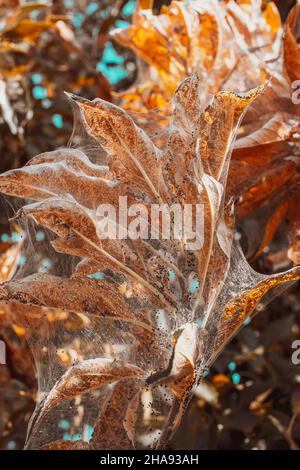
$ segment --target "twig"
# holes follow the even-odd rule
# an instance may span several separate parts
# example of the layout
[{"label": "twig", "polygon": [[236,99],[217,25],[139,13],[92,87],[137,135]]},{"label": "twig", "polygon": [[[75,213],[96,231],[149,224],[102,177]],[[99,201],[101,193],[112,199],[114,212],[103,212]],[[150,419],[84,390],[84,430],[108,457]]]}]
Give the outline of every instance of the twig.
[{"label": "twig", "polygon": [[273,425],[285,439],[288,443],[290,447],[291,450],[300,450],[300,449],[295,441],[292,436],[292,432],[295,421],[298,415],[298,413],[294,413],[290,421],[288,426],[285,428],[282,424],[277,418],[272,415],[268,415],[268,418]]}]

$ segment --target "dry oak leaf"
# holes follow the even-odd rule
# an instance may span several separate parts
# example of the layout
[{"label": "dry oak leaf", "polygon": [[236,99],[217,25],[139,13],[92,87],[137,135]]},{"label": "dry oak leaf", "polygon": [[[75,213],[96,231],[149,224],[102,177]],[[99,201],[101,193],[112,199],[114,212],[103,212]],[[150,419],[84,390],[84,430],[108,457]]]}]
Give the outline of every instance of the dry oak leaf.
[{"label": "dry oak leaf", "polygon": [[[241,323],[244,311],[249,315],[256,302],[239,301],[244,292],[257,285],[261,295],[276,285],[300,277],[297,268],[274,281],[272,277],[263,279],[246,267],[241,270],[238,255],[235,266],[232,260],[233,217],[231,205],[227,203],[225,190],[227,174],[233,143],[242,118],[248,106],[265,88],[260,87],[243,96],[228,92],[219,92],[204,109],[199,98],[201,83],[198,75],[194,74],[182,82],[174,96],[172,121],[167,128],[168,138],[165,147],[157,147],[146,134],[123,109],[99,99],[92,101],[72,96],[79,110],[81,119],[87,132],[93,139],[93,145],[99,144],[99,154],[106,152],[106,165],[92,164],[81,152],[70,149],[40,155],[20,170],[13,170],[0,176],[0,191],[27,200],[17,215],[30,219],[51,232],[55,239],[51,242],[56,250],[73,258],[75,269],[70,277],[62,277],[59,273],[47,274],[39,273],[2,284],[0,288],[0,298],[100,315],[130,322],[151,332],[152,344],[140,342],[136,360],[144,375],[133,375],[140,378],[150,376],[154,387],[162,379],[174,395],[174,406],[170,411],[162,441],[166,441],[178,426],[191,392],[206,365]],[[119,195],[128,195],[132,201],[145,203],[148,212],[151,205],[161,203],[202,204],[204,211],[203,217],[204,243],[191,250],[187,249],[186,238],[161,240],[133,239],[102,240],[97,229],[97,204],[108,202],[114,203]],[[101,384],[100,376],[71,368],[58,382],[42,406],[47,410],[65,397],[86,391]],[[121,439],[123,443],[134,438],[134,423],[130,416],[131,406],[124,405]],[[101,280],[86,278],[90,270],[104,271],[108,276]],[[164,316],[169,327],[163,332],[159,326],[159,315]],[[138,402],[137,391],[134,386],[131,398],[133,410]],[[235,300],[241,310],[234,322],[236,310],[231,307]],[[193,279],[199,283],[195,293],[189,288]],[[113,187],[114,191],[96,191],[101,183],[104,188]],[[113,328],[120,328],[117,321]],[[170,269],[176,274],[170,277]]]},{"label": "dry oak leaf", "polygon": [[110,358],[98,358],[94,359],[88,359],[78,363],[66,371],[63,375],[55,384],[52,389],[43,401],[39,405],[39,413],[37,419],[33,423],[34,429],[38,424],[51,409],[57,406],[62,402],[75,396],[95,389],[105,384],[109,384],[117,381],[126,380],[133,378],[143,377],[144,372],[136,366],[132,364],[119,363]]},{"label": "dry oak leaf", "polygon": [[[112,37],[120,43],[130,48],[150,66],[147,74],[143,73],[143,81],[128,91],[120,95],[126,108],[138,109],[134,97],[141,103],[140,109],[155,104],[156,99],[149,102],[146,94],[144,98],[143,87],[153,83],[161,89],[156,92],[158,102],[167,102],[172,96],[181,80],[198,69],[203,83],[202,93],[215,93],[221,89],[232,87],[232,82],[228,86],[224,84],[235,74],[235,88],[239,90],[259,82],[260,77],[254,73],[255,68],[263,70],[262,61],[256,54],[256,49],[260,49],[261,44],[264,44],[260,56],[267,57],[275,43],[275,38],[281,29],[281,20],[276,6],[271,1],[262,12],[260,1],[254,0],[248,3],[236,2],[232,0],[218,2],[213,0],[199,1],[172,1],[169,6],[163,6],[160,14],[156,15],[149,9],[144,9],[139,4],[133,16],[133,23],[126,29],[117,29],[112,32]],[[239,71],[240,79],[236,76],[240,66],[243,70],[243,76]],[[248,73],[249,77],[247,84],[243,81]]]},{"label": "dry oak leaf", "polygon": [[104,410],[97,419],[92,438],[90,442],[90,449],[95,449],[112,450],[116,449],[121,450],[135,450],[134,438],[136,422],[138,418],[137,409],[140,390],[140,385],[137,380],[129,379],[120,381],[115,385],[110,398],[107,403]]},{"label": "dry oak leaf", "polygon": [[299,0],[297,1],[290,13],[287,20],[285,30],[285,34],[283,44],[283,49],[284,69],[287,76],[290,82],[292,83],[295,81],[300,79],[300,50],[299,45],[300,19],[299,12],[300,14],[300,5]]},{"label": "dry oak leaf", "polygon": [[41,446],[39,450],[45,451],[54,450],[59,450],[63,451],[72,450],[88,450],[90,445],[86,442],[82,441],[75,441],[75,442],[63,440],[58,440]]},{"label": "dry oak leaf", "polygon": [[[201,181],[201,167],[195,181],[192,162],[197,160],[193,128],[198,129],[197,115],[201,114],[200,103],[196,100],[199,84],[197,75],[185,80],[179,88],[174,101],[174,117],[170,132],[169,146],[163,154],[123,110],[101,100],[89,101],[76,98],[87,130],[96,138],[107,153],[109,169],[103,172],[101,167],[88,165],[80,153],[71,151],[38,156],[22,169],[8,172],[0,177],[0,189],[8,194],[41,201],[24,207],[19,214],[31,217],[38,223],[55,232],[60,237],[52,242],[59,251],[89,259],[112,269],[119,270],[144,287],[144,296],[151,295],[166,306],[179,302],[170,291],[162,286],[161,270],[148,271],[140,262],[138,253],[130,251],[129,247],[120,242],[100,241],[95,230],[95,207],[97,203],[109,201],[109,190],[97,191],[99,184],[114,184],[116,196],[118,185],[124,184],[128,194],[136,194],[138,198],[170,201],[177,197],[180,202],[204,202],[207,208],[206,219],[205,247],[197,254],[199,277],[202,283],[201,294],[209,288],[210,277],[214,271],[211,261],[211,243],[215,254],[222,254],[218,246],[221,240],[221,232],[215,242],[213,233],[218,224],[223,224],[221,211],[222,199],[222,183],[226,176],[225,170],[230,154],[229,149],[240,119],[247,106],[262,90],[256,90],[245,97],[223,92],[217,95],[200,119],[202,138],[202,165],[205,172]],[[139,249],[147,250],[144,255],[150,256],[150,251],[167,273],[167,266],[172,267],[180,274],[176,259],[171,263],[157,249],[144,243]],[[2,286],[1,293],[7,289],[8,297],[18,296],[24,299],[32,281],[38,282],[39,274],[36,278],[21,281],[18,294],[18,282],[10,287]],[[40,297],[47,295],[50,301],[51,289],[48,296],[45,282],[45,291],[37,290],[33,297],[29,292],[28,299],[38,303]],[[52,196],[56,191],[60,192],[59,180],[64,191],[75,196]],[[167,244],[168,250],[177,249],[178,243]],[[52,306],[58,302],[63,307],[57,296],[52,296]],[[184,167],[190,160],[190,169],[184,175]],[[70,287],[75,281],[75,277],[71,281],[64,280]],[[57,281],[53,278],[49,280],[54,286]],[[93,209],[87,209],[86,205],[94,205]],[[125,246],[129,257],[124,257]],[[85,191],[81,181],[86,181]],[[183,172],[175,175],[181,167]],[[92,199],[97,192],[96,202]],[[79,281],[76,275],[77,286]]]},{"label": "dry oak leaf", "polygon": [[3,27],[0,33],[0,37],[7,38],[13,42],[35,43],[43,32],[47,31],[53,28],[55,25],[61,18],[54,15],[48,15],[42,20],[34,20],[27,17],[33,12],[40,10],[46,10],[49,5],[46,3],[41,2],[33,3],[30,2],[19,6],[5,18]]}]

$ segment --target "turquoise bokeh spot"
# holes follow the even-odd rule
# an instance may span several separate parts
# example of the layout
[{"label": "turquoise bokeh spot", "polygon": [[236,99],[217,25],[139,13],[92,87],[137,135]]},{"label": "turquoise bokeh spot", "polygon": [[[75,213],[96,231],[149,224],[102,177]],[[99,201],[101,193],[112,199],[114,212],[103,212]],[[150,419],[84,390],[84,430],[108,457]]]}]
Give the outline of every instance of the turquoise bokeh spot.
[{"label": "turquoise bokeh spot", "polygon": [[108,67],[105,63],[101,62],[100,61],[97,65],[97,70],[101,71],[107,78],[109,82],[113,85],[114,85],[120,81],[128,76],[128,72],[122,67],[118,66]]},{"label": "turquoise bokeh spot", "polygon": [[33,10],[35,11],[31,11],[29,15],[30,18],[34,20],[36,20],[38,18],[40,11],[38,10]]},{"label": "turquoise bokeh spot", "polygon": [[51,101],[47,98],[45,99],[43,99],[42,102],[43,107],[48,108],[52,105]]},{"label": "turquoise bokeh spot", "polygon": [[117,20],[115,24],[116,27],[119,28],[124,29],[129,27],[130,26],[130,22],[122,20]]},{"label": "turquoise bokeh spot", "polygon": [[10,237],[7,233],[3,233],[2,235],[1,233],[1,240],[3,243],[7,243],[9,241]]},{"label": "turquoise bokeh spot", "polygon": [[33,97],[36,99],[43,99],[47,97],[47,91],[45,87],[38,85],[33,87]]},{"label": "turquoise bokeh spot", "polygon": [[61,429],[66,431],[67,430],[70,428],[70,424],[68,420],[64,419],[60,420],[59,424],[59,428],[61,428]]},{"label": "turquoise bokeh spot", "polygon": [[61,114],[54,114],[52,117],[52,121],[55,127],[60,129],[63,128],[63,118]]},{"label": "turquoise bokeh spot", "polygon": [[82,435],[78,433],[78,434],[73,435],[73,436],[68,433],[64,433],[63,435],[63,439],[65,440],[72,441],[72,442],[77,441],[82,439]]},{"label": "turquoise bokeh spot", "polygon": [[36,85],[40,84],[41,83],[42,83],[43,78],[41,74],[39,73],[34,73],[31,77],[32,82]]},{"label": "turquoise bokeh spot", "polygon": [[247,317],[244,321],[243,325],[244,324],[245,325],[249,325],[251,321],[251,318],[249,317]]},{"label": "turquoise bokeh spot", "polygon": [[52,263],[50,259],[46,258],[42,260],[41,265],[42,270],[46,270],[46,271],[50,269],[52,265]]},{"label": "turquoise bokeh spot", "polygon": [[111,42],[106,43],[106,44],[104,49],[102,58],[102,62],[107,63],[119,65],[123,63],[124,63],[124,58],[118,54],[113,45]]},{"label": "turquoise bokeh spot", "polygon": [[64,5],[66,8],[70,8],[74,7],[74,0],[64,0]]},{"label": "turquoise bokeh spot", "polygon": [[240,374],[236,373],[233,373],[231,379],[232,377],[232,381],[234,385],[238,385],[240,383],[241,379],[241,378]]},{"label": "turquoise bokeh spot", "polygon": [[128,72],[121,66],[124,62],[124,58],[120,55],[117,52],[114,48],[112,43],[108,42],[105,46],[103,53],[102,59],[98,63],[96,67],[98,71],[99,71],[105,75],[111,84],[115,84],[128,76]]},{"label": "turquoise bokeh spot", "polygon": [[15,242],[19,242],[23,237],[23,233],[21,232],[13,232],[12,235],[12,241]]},{"label": "turquoise bokeh spot", "polygon": [[168,270],[169,280],[171,281],[175,280],[176,276],[176,274],[170,267]]},{"label": "turquoise bokeh spot", "polygon": [[236,363],[232,361],[232,363],[231,361],[228,365],[228,369],[233,372],[236,368]]},{"label": "turquoise bokeh spot", "polygon": [[18,260],[17,264],[20,266],[24,266],[26,263],[26,256],[22,255],[21,255]]},{"label": "turquoise bokeh spot", "polygon": [[84,436],[87,441],[89,442],[92,438],[94,430],[94,429],[91,425],[87,425],[85,429],[85,433],[84,431],[85,436]]},{"label": "turquoise bokeh spot", "polygon": [[124,6],[122,10],[122,12],[125,16],[129,16],[133,14],[135,9],[135,0],[129,0]]},{"label": "turquoise bokeh spot", "polygon": [[42,230],[38,230],[40,231],[37,231],[36,236],[36,240],[39,241],[43,241],[45,238],[45,234]]},{"label": "turquoise bokeh spot", "polygon": [[89,4],[88,5],[86,11],[87,14],[90,15],[91,15],[96,12],[99,7],[99,4],[97,2],[93,2]]},{"label": "turquoise bokeh spot", "polygon": [[83,13],[79,12],[77,12],[73,17],[72,21],[73,25],[77,28],[81,27],[82,23],[83,23],[84,17]]},{"label": "turquoise bokeh spot", "polygon": [[104,273],[100,272],[95,272],[97,273],[93,273],[86,276],[93,279],[103,279],[105,277]]},{"label": "turquoise bokeh spot", "polygon": [[11,441],[13,440],[9,441],[8,441],[7,445],[7,449],[10,450],[14,450],[16,448],[16,444],[15,441]]},{"label": "turquoise bokeh spot", "polygon": [[188,291],[192,294],[196,292],[199,287],[200,283],[199,285],[199,281],[198,279],[194,279],[190,282],[189,286]]}]

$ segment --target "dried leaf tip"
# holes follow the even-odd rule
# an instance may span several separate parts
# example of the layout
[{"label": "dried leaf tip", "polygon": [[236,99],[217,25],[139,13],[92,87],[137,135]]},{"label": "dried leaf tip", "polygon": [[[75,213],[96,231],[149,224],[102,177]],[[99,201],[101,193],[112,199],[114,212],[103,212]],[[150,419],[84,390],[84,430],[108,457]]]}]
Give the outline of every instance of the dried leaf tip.
[{"label": "dried leaf tip", "polygon": [[231,91],[221,91],[216,94],[215,97],[217,100],[221,97],[231,97],[234,101],[238,100],[239,104],[239,105],[243,103],[245,107],[253,101],[265,91],[270,85],[271,81],[271,76],[266,82],[242,94],[243,93],[238,93]]},{"label": "dried leaf tip", "polygon": [[70,92],[64,91],[64,93],[68,99],[72,100],[70,101],[81,102],[90,102],[90,101],[80,96]]}]

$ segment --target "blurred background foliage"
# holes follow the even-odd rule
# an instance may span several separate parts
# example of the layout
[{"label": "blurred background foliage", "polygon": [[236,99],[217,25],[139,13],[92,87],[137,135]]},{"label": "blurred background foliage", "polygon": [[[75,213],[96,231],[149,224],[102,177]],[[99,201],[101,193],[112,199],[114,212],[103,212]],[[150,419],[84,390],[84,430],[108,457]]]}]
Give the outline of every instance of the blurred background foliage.
[{"label": "blurred background foliage", "polygon": [[[21,166],[34,155],[66,145],[72,133],[73,121],[72,110],[64,95],[64,90],[92,99],[97,96],[110,101],[115,93],[126,89],[135,81],[137,73],[136,60],[133,53],[108,39],[108,32],[114,28],[127,27],[135,7],[135,0],[97,0],[56,0],[52,2],[28,2],[19,0],[0,0],[0,172]],[[231,343],[206,376],[187,412],[182,425],[171,443],[171,449],[297,449],[300,439],[300,369],[291,363],[292,341],[300,338],[300,303],[299,288],[295,286],[269,305],[260,309],[265,311],[246,326]],[[34,406],[36,389],[35,376],[29,349],[26,344],[24,331],[6,317],[6,312],[0,308],[0,337],[8,345],[7,366],[0,365],[0,449],[18,449],[23,448],[27,424]],[[14,248],[19,239],[17,228],[11,232],[7,225],[7,215],[1,200],[0,215],[0,253],[6,253],[6,257],[1,259],[2,267],[9,266],[16,254]],[[289,0],[276,0],[283,20],[295,2]],[[159,12],[161,5],[170,2],[154,1],[154,10]],[[68,423],[59,423],[65,430],[68,434]]]}]

